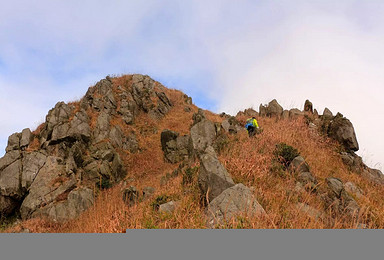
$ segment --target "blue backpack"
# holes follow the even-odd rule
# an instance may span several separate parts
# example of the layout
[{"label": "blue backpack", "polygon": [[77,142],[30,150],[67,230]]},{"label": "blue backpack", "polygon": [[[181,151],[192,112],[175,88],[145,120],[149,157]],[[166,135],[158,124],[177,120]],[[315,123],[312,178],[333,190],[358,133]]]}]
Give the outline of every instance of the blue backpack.
[{"label": "blue backpack", "polygon": [[254,120],[248,120],[246,123],[245,128],[248,130],[249,127],[254,127],[253,123],[251,122]]}]

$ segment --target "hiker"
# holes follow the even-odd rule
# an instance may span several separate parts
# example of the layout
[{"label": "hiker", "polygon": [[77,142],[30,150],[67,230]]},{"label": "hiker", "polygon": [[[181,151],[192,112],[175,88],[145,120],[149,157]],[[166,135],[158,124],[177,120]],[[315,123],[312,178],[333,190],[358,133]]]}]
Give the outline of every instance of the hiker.
[{"label": "hiker", "polygon": [[256,130],[260,128],[259,127],[256,119],[254,116],[251,118],[247,119],[245,127],[247,129],[249,136],[250,137],[254,136],[256,134]]}]

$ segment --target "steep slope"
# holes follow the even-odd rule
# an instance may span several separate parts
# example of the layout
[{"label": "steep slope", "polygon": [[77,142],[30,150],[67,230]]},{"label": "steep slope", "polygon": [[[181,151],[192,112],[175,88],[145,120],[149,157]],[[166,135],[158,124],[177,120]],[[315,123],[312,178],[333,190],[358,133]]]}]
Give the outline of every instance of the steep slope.
[{"label": "steep slope", "polygon": [[[259,113],[251,109],[241,112],[235,117],[198,110],[190,98],[179,91],[168,89],[146,76],[138,75],[128,75],[114,78],[108,77],[89,89],[80,101],[67,104],[60,102],[48,113],[45,123],[32,133],[26,129],[9,137],[6,155],[0,159],[1,212],[3,216],[18,215],[24,220],[5,231],[60,232],[120,232],[128,228],[198,228],[215,227],[238,228],[354,228],[359,227],[382,228],[384,222],[382,173],[365,166],[354,152],[358,148],[352,124],[340,114],[334,117],[325,111],[321,117],[312,108],[312,104],[307,103],[303,112],[297,109],[285,111],[274,100],[267,106],[260,106]],[[249,193],[262,209],[263,214],[252,215],[246,210],[225,221],[216,222],[216,226],[208,226],[209,209],[214,207],[214,199],[229,187],[239,183],[245,184],[242,193]],[[218,170],[223,165],[228,178],[233,179],[233,184],[221,187],[215,196],[205,190],[204,185],[214,188],[213,178],[205,184],[202,176],[212,162]],[[300,172],[292,166],[286,168],[276,150],[283,143],[298,150],[308,166],[305,172]],[[249,138],[242,126],[247,118],[254,115],[264,130],[254,138]],[[164,207],[159,205],[173,200],[171,210],[164,212]],[[204,155],[214,152],[205,163]],[[214,147],[210,153],[204,150],[210,146]],[[219,219],[224,219],[229,213],[225,212]]]}]

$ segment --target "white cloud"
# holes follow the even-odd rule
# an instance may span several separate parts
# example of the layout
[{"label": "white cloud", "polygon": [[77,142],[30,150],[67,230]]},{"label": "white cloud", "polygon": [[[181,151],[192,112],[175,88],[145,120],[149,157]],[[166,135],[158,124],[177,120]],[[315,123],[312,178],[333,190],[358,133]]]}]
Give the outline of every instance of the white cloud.
[{"label": "white cloud", "polygon": [[382,48],[384,41],[384,3],[376,1],[364,3],[352,1],[231,1],[227,0],[197,1],[71,1],[47,0],[43,1],[14,1],[3,4],[0,10],[0,104],[0,116],[3,120],[0,132],[0,140],[12,133],[35,125],[57,101],[77,99],[84,94],[88,86],[108,74],[130,73],[137,72],[148,74],[156,79],[164,80],[188,93],[205,93],[206,97],[194,97],[218,102],[218,112],[225,111],[233,113],[250,106],[258,107],[260,103],[265,103],[276,97],[285,108],[302,107],[305,99],[309,98],[320,112],[327,106],[335,113],[339,111],[351,120],[355,127],[363,156],[372,166],[378,162],[384,164],[383,143],[380,130],[383,126],[380,117],[384,113],[380,98],[383,94],[384,75],[380,71],[384,64],[384,55]]}]

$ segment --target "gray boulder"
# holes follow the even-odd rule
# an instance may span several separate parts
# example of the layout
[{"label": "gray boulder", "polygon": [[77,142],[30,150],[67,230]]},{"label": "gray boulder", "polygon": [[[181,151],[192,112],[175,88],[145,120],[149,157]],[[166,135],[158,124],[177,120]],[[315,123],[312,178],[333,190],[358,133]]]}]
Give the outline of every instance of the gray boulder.
[{"label": "gray boulder", "polygon": [[326,215],[324,213],[305,203],[298,203],[296,206],[297,209],[306,214],[312,218],[316,220],[323,219],[327,218],[326,217]]},{"label": "gray boulder", "polygon": [[200,170],[198,178],[199,187],[204,199],[208,192],[208,200],[211,201],[215,198],[222,192],[228,188],[235,185],[232,179],[227,171],[217,158],[216,154],[213,148],[211,146],[206,149],[205,153],[200,156]]},{"label": "gray boulder", "polygon": [[46,141],[50,141],[53,135],[53,131],[55,130],[55,137],[57,141],[60,137],[60,135],[65,135],[66,132],[69,128],[68,122],[72,112],[73,107],[63,102],[58,102],[55,106],[55,107],[51,109],[46,117],[46,122],[45,127],[42,132],[41,134],[41,138],[40,143],[44,143]]},{"label": "gray boulder", "polygon": [[334,212],[341,214],[345,214],[356,218],[360,210],[360,208],[356,201],[347,193],[341,180],[336,178],[327,178],[326,180],[328,187],[328,192],[322,195],[322,199],[323,199],[325,203],[326,209],[332,208]]},{"label": "gray boulder", "polygon": [[93,134],[95,141],[97,142],[102,140],[108,138],[109,134],[110,126],[110,117],[108,113],[104,111],[102,111],[99,115],[97,121],[96,127]]},{"label": "gray boulder", "polygon": [[357,198],[359,199],[360,198],[363,196],[363,191],[353,183],[351,182],[346,182],[344,185],[345,190],[349,193],[353,195]]},{"label": "gray boulder", "polygon": [[11,197],[17,200],[21,199],[23,197],[24,193],[20,188],[20,175],[22,168],[22,161],[19,159],[9,165],[2,170],[0,174],[0,193],[1,195]]},{"label": "gray boulder", "polygon": [[267,116],[272,117],[280,117],[282,115],[283,111],[283,110],[282,106],[278,103],[276,99],[274,99],[270,102],[269,103],[267,109]]},{"label": "gray boulder", "polygon": [[347,165],[350,170],[359,174],[362,173],[365,167],[361,157],[354,153],[350,151],[351,152],[341,152],[341,158],[344,164]]},{"label": "gray boulder", "polygon": [[213,200],[209,203],[207,211],[208,222],[208,226],[212,228],[230,221],[233,218],[239,215],[243,214],[247,216],[260,216],[265,214],[265,211],[259,203],[249,188],[240,183],[225,190]]},{"label": "gray boulder", "polygon": [[298,174],[297,178],[298,182],[306,188],[311,191],[316,191],[317,180],[316,179],[310,172],[302,172]]},{"label": "gray boulder", "polygon": [[212,145],[215,139],[216,135],[216,129],[214,123],[208,120],[204,119],[198,123],[193,126],[190,130],[191,137],[193,148],[198,154],[204,152],[207,147]]},{"label": "gray boulder", "polygon": [[289,166],[290,172],[298,174],[304,172],[309,172],[309,166],[308,164],[302,156],[296,156],[292,161]]},{"label": "gray boulder", "polygon": [[46,161],[45,165],[41,169],[38,174],[29,188],[29,192],[23,201],[20,210],[21,216],[24,220],[37,215],[44,211],[44,207],[49,206],[60,196],[70,191],[75,188],[76,182],[74,175],[66,176],[65,169],[65,165],[60,165],[60,158],[49,156]]},{"label": "gray boulder", "polygon": [[27,129],[23,129],[21,134],[20,143],[20,148],[23,148],[28,146],[32,140],[33,138],[33,136],[29,128],[25,128]]},{"label": "gray boulder", "polygon": [[364,177],[377,184],[384,185],[384,176],[381,171],[377,169],[374,169],[367,167],[366,166],[364,170],[363,168],[362,174]]},{"label": "gray boulder", "polygon": [[8,141],[6,149],[6,152],[9,152],[13,150],[19,150],[20,148],[20,142],[21,134],[19,133],[14,133],[8,137]]},{"label": "gray boulder", "polygon": [[299,109],[293,108],[294,109],[290,109],[289,112],[289,118],[295,119],[296,118],[300,118],[298,117],[304,116],[304,112],[300,111]]},{"label": "gray boulder", "polygon": [[308,100],[306,100],[304,106],[304,112],[308,112],[313,113],[313,106],[312,102],[311,102]]},{"label": "gray boulder", "polygon": [[159,208],[159,212],[169,213],[169,214],[174,212],[179,203],[178,203],[174,201],[171,201],[160,205]]},{"label": "gray boulder", "polygon": [[5,169],[8,166],[14,162],[20,159],[21,159],[21,152],[18,150],[13,150],[8,152],[1,158],[0,159],[0,177],[1,175],[1,171]]},{"label": "gray boulder", "polygon": [[259,115],[263,117],[267,116],[267,106],[260,104],[259,109]]},{"label": "gray boulder", "polygon": [[53,221],[62,222],[77,218],[83,212],[89,208],[94,204],[94,193],[92,189],[85,187],[70,191],[66,200],[65,201],[61,201],[50,206],[41,211],[41,215],[46,216]]},{"label": "gray boulder", "polygon": [[193,149],[192,142],[190,136],[186,135],[187,136],[181,136],[176,132],[167,129],[161,132],[161,139],[162,149],[164,153],[165,160],[171,163],[176,163],[184,160],[188,158],[192,155]]},{"label": "gray boulder", "polygon": [[193,120],[193,125],[194,125],[206,119],[206,117],[204,111],[200,108],[198,108],[198,112],[193,114],[192,118]]},{"label": "gray boulder", "polygon": [[323,112],[323,115],[322,115],[324,119],[332,119],[333,117],[333,115],[331,111],[327,108],[325,108]]},{"label": "gray boulder", "polygon": [[351,151],[355,151],[359,150],[359,146],[356,137],[354,129],[352,123],[347,119],[343,117],[335,117],[335,119],[331,121],[331,122],[328,129],[328,136],[334,139],[344,146],[344,148],[348,151],[353,150]]},{"label": "gray boulder", "polygon": [[47,157],[45,154],[36,151],[36,152],[29,153],[24,156],[23,161],[22,175],[21,182],[21,188],[27,190],[30,186],[46,162]]},{"label": "gray boulder", "polygon": [[258,117],[259,115],[259,113],[252,108],[249,108],[244,110],[244,115],[246,115],[248,117]]},{"label": "gray boulder", "polygon": [[89,118],[86,112],[82,110],[75,114],[70,124],[70,128],[67,134],[68,136],[78,140],[83,140],[87,142],[90,138],[91,136],[91,132],[89,124]]},{"label": "gray boulder", "polygon": [[289,117],[289,111],[287,110],[283,110],[282,115],[282,119],[288,119]]}]

